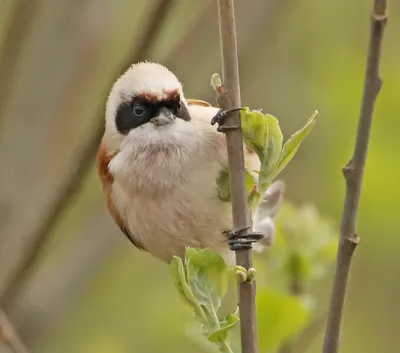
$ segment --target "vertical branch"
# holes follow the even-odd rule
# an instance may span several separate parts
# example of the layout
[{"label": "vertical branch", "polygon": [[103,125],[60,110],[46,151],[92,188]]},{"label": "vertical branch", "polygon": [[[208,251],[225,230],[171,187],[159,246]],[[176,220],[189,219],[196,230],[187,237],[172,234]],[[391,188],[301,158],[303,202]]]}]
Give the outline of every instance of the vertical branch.
[{"label": "vertical branch", "polygon": [[338,353],[340,342],[342,315],[352,256],[359,240],[356,231],[356,227],[359,199],[360,199],[362,182],[366,160],[374,105],[382,83],[379,74],[379,66],[384,29],[387,21],[387,0],[375,0],[371,20],[370,38],[364,89],[354,153],[349,163],[342,169],[346,183],[346,193],[341,226],[341,232],[335,273],[323,349],[323,353]]},{"label": "vertical branch", "polygon": [[[235,25],[235,21],[233,0],[218,0],[218,6],[222,63],[223,82],[224,88],[223,92],[217,98],[218,103],[221,108],[228,109],[239,107],[241,105]],[[234,228],[243,228],[248,227],[251,223],[245,185],[244,162],[243,142],[241,129],[227,131],[226,136],[227,148],[230,177],[232,200],[232,211]],[[242,353],[254,353],[258,352],[258,337],[255,298],[255,282],[243,282],[239,284],[239,305]],[[248,269],[252,266],[252,254],[251,249],[236,251],[236,264]],[[226,120],[226,125],[240,125],[240,117],[239,112],[235,112]]]}]

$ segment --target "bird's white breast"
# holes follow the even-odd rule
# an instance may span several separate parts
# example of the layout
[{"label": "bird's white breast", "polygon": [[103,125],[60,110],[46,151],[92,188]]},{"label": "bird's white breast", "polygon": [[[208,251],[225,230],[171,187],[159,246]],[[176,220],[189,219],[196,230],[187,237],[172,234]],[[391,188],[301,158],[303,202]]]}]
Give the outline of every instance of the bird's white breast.
[{"label": "bird's white breast", "polygon": [[221,168],[226,162],[224,136],[216,131],[210,126],[200,121],[188,122],[177,119],[176,123],[156,129],[149,124],[131,131],[129,138],[124,141],[119,152],[112,160],[109,167],[114,179],[112,197],[121,215],[133,236],[138,237],[147,250],[165,261],[169,261],[172,255],[183,255],[184,246],[205,247],[227,247],[221,231],[229,229],[231,223],[230,204],[222,202],[217,196],[216,179]]}]

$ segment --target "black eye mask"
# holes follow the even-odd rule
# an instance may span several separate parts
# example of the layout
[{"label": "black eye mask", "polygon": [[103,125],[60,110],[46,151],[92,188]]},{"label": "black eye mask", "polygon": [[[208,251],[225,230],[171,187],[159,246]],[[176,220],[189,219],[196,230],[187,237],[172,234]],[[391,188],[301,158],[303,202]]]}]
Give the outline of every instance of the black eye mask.
[{"label": "black eye mask", "polygon": [[179,101],[175,100],[163,100],[155,102],[149,101],[145,99],[137,97],[134,97],[130,102],[121,104],[118,109],[116,115],[116,126],[118,131],[123,135],[127,135],[129,131],[149,122],[152,118],[158,116],[160,108],[168,108],[176,117],[189,122],[191,119],[188,111],[185,105]]}]

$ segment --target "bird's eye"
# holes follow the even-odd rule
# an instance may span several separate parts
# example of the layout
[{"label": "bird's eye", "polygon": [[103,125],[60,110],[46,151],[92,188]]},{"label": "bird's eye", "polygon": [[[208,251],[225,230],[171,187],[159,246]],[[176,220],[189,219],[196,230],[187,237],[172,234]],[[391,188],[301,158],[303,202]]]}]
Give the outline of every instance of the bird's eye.
[{"label": "bird's eye", "polygon": [[138,104],[135,104],[133,108],[133,112],[136,116],[140,117],[144,115],[145,111],[145,109],[142,105]]}]

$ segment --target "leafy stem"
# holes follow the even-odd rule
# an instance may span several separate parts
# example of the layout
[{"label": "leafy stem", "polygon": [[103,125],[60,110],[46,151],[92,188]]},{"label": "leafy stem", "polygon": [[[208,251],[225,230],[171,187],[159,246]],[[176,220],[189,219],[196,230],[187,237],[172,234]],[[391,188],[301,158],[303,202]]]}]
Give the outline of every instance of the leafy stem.
[{"label": "leafy stem", "polygon": [[233,353],[233,351],[227,341],[225,341],[218,344],[219,348],[222,353]]},{"label": "leafy stem", "polygon": [[175,281],[175,285],[183,300],[192,307],[196,318],[200,321],[203,327],[203,332],[209,342],[215,343],[221,352],[232,352],[228,340],[228,331],[235,326],[239,319],[234,313],[220,319],[218,313],[222,300],[226,293],[228,270],[223,259],[216,251],[208,249],[201,250],[187,247],[184,261],[178,257],[174,257],[172,262],[171,267]]}]

